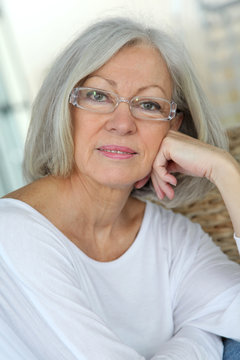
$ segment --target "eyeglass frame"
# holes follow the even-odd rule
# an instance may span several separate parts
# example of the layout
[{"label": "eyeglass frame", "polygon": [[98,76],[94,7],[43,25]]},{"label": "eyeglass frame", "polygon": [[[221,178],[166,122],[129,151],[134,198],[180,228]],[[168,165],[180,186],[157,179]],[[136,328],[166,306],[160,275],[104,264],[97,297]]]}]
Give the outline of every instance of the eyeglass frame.
[{"label": "eyeglass frame", "polygon": [[[139,96],[135,96],[130,99],[129,99],[119,96],[113,92],[110,91],[97,88],[85,87],[76,87],[74,88],[73,88],[69,96],[69,103],[78,108],[92,112],[103,114],[106,114],[113,113],[119,105],[121,103],[127,103],[129,107],[129,109],[132,115],[136,118],[143,120],[164,121],[170,121],[176,116],[177,110],[177,104],[172,100],[170,101],[166,99],[159,97]],[[116,103],[112,111],[106,112],[100,112],[96,110],[91,109],[80,106],[77,102],[77,98],[79,90],[95,90],[105,92],[111,94],[116,99]],[[132,109],[131,105],[132,101],[137,98],[140,98],[156,100],[158,99],[166,101],[170,106],[170,113],[168,117],[169,118],[153,118],[141,117],[137,117],[132,113]]]}]

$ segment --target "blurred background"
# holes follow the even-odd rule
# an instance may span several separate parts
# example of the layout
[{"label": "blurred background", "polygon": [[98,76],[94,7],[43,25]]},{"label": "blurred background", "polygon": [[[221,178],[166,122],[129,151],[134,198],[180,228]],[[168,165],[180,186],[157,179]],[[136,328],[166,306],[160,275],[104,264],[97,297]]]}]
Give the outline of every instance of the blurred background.
[{"label": "blurred background", "polygon": [[66,1],[48,0],[35,1],[29,0],[0,0],[0,196],[25,184],[21,169],[24,143],[30,117],[31,105],[44,77],[57,54],[82,30],[96,19],[104,18],[108,16],[121,15],[132,17],[145,23],[154,25],[176,33],[183,40],[191,55],[202,84],[212,104],[226,128],[240,125],[240,0],[120,0],[116,1],[108,0],[70,0]]}]

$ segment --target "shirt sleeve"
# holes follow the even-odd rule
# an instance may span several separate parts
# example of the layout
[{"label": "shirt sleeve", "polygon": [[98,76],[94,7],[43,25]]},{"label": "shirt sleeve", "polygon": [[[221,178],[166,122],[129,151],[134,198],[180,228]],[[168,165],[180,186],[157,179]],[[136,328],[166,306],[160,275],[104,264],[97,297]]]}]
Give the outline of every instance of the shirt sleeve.
[{"label": "shirt sleeve", "polygon": [[151,360],[196,360],[200,359],[213,360],[222,359],[222,350],[221,337],[227,337],[240,341],[240,266],[229,260],[203,231],[200,226],[192,223],[180,215],[174,215],[168,226],[164,228],[165,238],[167,234],[168,244],[166,250],[168,254],[170,285],[175,329],[173,337],[161,347],[159,351]]},{"label": "shirt sleeve", "polygon": [[221,338],[215,335],[206,332],[191,326],[184,326],[179,332],[168,341],[162,345],[160,349],[151,360],[222,360],[223,350],[223,346]]},{"label": "shirt sleeve", "polygon": [[33,221],[23,216],[12,219],[11,226],[8,221],[0,222],[0,233],[5,235],[0,237],[0,349],[4,351],[6,359],[13,360],[51,360],[55,359],[62,360],[89,360],[93,359],[104,360],[141,360],[145,359],[133,349],[122,343],[113,330],[109,328],[105,322],[92,311],[87,299],[79,283],[71,256],[64,246],[52,232],[45,228],[41,222]]}]

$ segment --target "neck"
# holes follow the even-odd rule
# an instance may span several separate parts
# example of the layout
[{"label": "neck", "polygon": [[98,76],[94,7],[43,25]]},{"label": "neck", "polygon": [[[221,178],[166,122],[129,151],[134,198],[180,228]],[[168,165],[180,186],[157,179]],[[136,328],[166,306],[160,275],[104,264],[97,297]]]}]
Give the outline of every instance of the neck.
[{"label": "neck", "polygon": [[127,188],[118,189],[102,186],[91,181],[89,179],[72,176],[66,179],[49,176],[36,181],[8,195],[8,197],[19,199],[27,203],[41,213],[82,250],[91,257],[101,261],[108,261],[116,258],[126,251],[134,240],[139,230],[144,212],[145,207],[145,203],[130,197],[132,186]]},{"label": "neck", "polygon": [[131,213],[130,209],[133,203],[135,204],[137,200],[129,197],[133,186],[131,186],[124,188],[113,188],[99,184],[86,177],[82,177],[78,175],[73,175],[66,179],[55,179],[58,187],[58,193],[61,194],[61,203],[65,210],[64,213],[69,215],[69,219],[71,222],[74,229],[74,222],[79,230],[79,224],[82,229],[86,228],[88,233],[92,231],[92,234],[105,234],[104,238],[107,238],[112,231],[112,229],[118,225],[123,224],[125,219],[128,219],[129,213]]},{"label": "neck", "polygon": [[62,221],[67,226],[61,230],[77,245],[92,257],[104,259],[114,257],[118,251],[128,243],[133,241],[139,229],[144,210],[143,202],[139,207],[139,201],[130,197],[132,187],[121,189],[116,189],[104,186],[93,182],[89,179],[80,177],[75,175],[63,180],[55,179],[60,182],[58,192],[61,196],[65,217]]}]

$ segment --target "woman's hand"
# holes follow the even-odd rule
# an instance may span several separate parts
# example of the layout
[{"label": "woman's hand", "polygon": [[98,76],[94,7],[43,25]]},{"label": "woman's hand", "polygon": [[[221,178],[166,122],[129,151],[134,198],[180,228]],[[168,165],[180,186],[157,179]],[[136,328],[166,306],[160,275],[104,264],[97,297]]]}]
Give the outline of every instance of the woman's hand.
[{"label": "woman's hand", "polygon": [[181,133],[171,130],[163,140],[153,165],[151,176],[152,182],[159,199],[163,199],[166,195],[171,200],[174,196],[174,191],[171,185],[177,185],[176,177],[171,173],[178,172],[192,176],[205,177],[215,184],[220,192],[227,208],[232,221],[235,234],[240,238],[240,222],[239,218],[240,202],[240,167],[236,160],[226,151],[205,143]]},{"label": "woman's hand", "polygon": [[216,184],[218,173],[226,160],[230,156],[227,152],[223,150],[202,142],[196,139],[176,131],[170,130],[162,142],[159,151],[153,164],[153,167],[151,175],[152,182],[159,199],[163,199],[166,195],[169,199],[173,199],[174,195],[174,191],[171,185],[177,185],[176,177],[171,173],[178,172],[188,175],[200,177],[205,177]]},{"label": "woman's hand", "polygon": [[162,142],[158,153],[153,164],[152,173],[140,180],[135,185],[136,188],[142,188],[151,176],[152,182],[158,197],[161,201],[166,195],[170,200],[174,198],[174,189],[171,187],[177,185],[177,180],[173,173],[178,172],[188,175],[200,177],[205,177],[215,184],[220,192],[227,208],[232,222],[235,234],[240,238],[240,222],[239,218],[240,202],[240,167],[236,160],[226,151],[208,144],[202,142],[196,139],[176,131],[170,130]]}]

